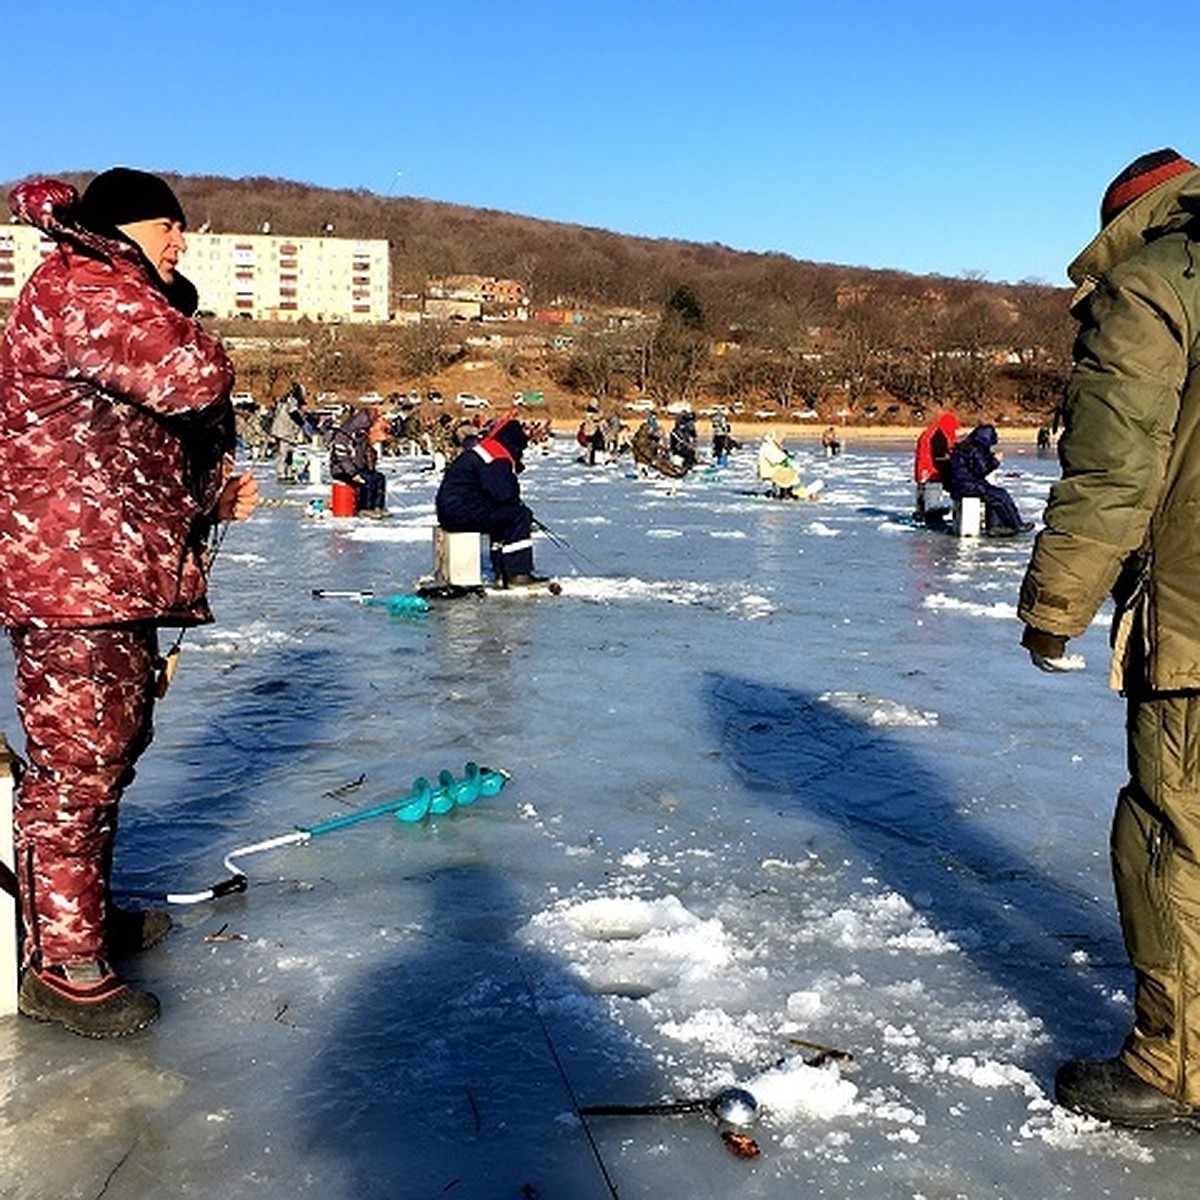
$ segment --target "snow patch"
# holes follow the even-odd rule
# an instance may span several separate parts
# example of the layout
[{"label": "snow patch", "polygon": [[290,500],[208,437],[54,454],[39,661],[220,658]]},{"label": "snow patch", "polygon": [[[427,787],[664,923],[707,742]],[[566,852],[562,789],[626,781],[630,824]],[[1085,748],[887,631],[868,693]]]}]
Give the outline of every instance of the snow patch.
[{"label": "snow patch", "polygon": [[1016,618],[1016,608],[1015,604],[998,601],[989,605],[959,599],[947,596],[943,593],[935,593],[926,597],[923,602],[923,607],[935,610],[958,611],[968,615],[993,619],[1011,620]]},{"label": "snow patch", "polygon": [[935,711],[914,709],[901,703],[865,693],[839,692],[825,692],[819,698],[836,710],[853,714],[861,718],[865,712],[866,723],[872,727],[889,728],[934,726],[938,724],[938,715]]},{"label": "snow patch", "polygon": [[692,914],[674,895],[648,900],[624,897],[601,898],[576,902],[564,901],[536,915],[524,929],[529,940],[568,961],[574,973],[594,991],[641,997],[677,985],[705,980],[728,965],[733,957],[728,935],[719,919],[704,920]]}]

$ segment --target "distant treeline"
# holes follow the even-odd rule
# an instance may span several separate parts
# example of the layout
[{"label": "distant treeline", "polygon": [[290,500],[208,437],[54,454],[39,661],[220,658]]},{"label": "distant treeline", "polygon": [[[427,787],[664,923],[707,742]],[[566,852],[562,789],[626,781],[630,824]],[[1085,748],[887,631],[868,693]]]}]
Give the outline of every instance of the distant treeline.
[{"label": "distant treeline", "polygon": [[[205,225],[215,233],[269,231],[290,236],[333,234],[389,239],[394,299],[422,292],[428,279],[457,274],[478,274],[521,280],[535,308],[557,304],[595,311],[624,308],[648,314],[652,329],[618,337],[612,347],[592,332],[576,340],[572,366],[559,370],[560,384],[602,396],[623,380],[652,391],[654,361],[687,360],[662,392],[758,396],[785,406],[821,404],[833,390],[849,409],[901,410],[897,419],[949,404],[976,412],[998,403],[1040,419],[1052,410],[1066,369],[1072,327],[1067,310],[1069,291],[1038,282],[999,284],[977,277],[927,276],[803,261],[781,254],[737,251],[722,245],[640,237],[433,201],[324,188],[276,179],[167,175],[195,228]],[[90,174],[63,176],[82,187]]]}]

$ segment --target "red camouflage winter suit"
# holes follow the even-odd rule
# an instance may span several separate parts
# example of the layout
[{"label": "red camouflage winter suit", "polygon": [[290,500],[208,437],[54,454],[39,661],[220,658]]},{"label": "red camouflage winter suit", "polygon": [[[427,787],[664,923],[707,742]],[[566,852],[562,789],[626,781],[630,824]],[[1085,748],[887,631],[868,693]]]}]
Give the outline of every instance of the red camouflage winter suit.
[{"label": "red camouflage winter suit", "polygon": [[16,658],[16,698],[27,741],[28,766],[17,795],[15,831],[28,963],[71,965],[104,959],[106,894],[118,800],[151,736],[158,626],[208,622],[204,552],[227,454],[233,448],[232,367],[219,343],[169,303],[151,267],[135,246],[68,225],[75,190],[54,180],[18,185],[9,199],[14,214],[48,233],[58,244],[24,286],[0,342],[0,623],[8,627]]}]

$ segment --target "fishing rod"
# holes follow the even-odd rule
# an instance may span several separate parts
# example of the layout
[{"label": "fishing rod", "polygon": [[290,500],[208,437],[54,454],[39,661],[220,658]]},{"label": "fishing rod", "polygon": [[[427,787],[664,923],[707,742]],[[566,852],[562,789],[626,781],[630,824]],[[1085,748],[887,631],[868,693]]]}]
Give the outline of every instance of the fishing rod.
[{"label": "fishing rod", "polygon": [[[174,641],[166,653],[159,656],[156,665],[157,676],[154,688],[156,699],[164,699],[178,668],[184,638],[190,626],[181,626]],[[204,573],[207,580],[218,556],[231,521],[225,521],[214,526],[210,536],[210,542],[205,552]]]},{"label": "fishing rod", "polygon": [[248,856],[288,846],[302,845],[319,836],[384,815],[391,815],[403,823],[416,824],[431,815],[443,815],[458,807],[469,806],[481,797],[497,796],[510,777],[507,771],[477,766],[475,762],[467,762],[462,779],[458,779],[448,770],[440,771],[436,788],[424,777],[415,778],[410,794],[365,808],[345,813],[310,826],[297,826],[289,832],[229,851],[223,861],[228,878],[200,891],[188,893],[168,893],[164,898],[167,903],[182,905],[196,904],[223,896],[246,891],[249,880],[237,861]]},{"label": "fishing rod", "polygon": [[534,518],[532,522],[533,527],[544,533],[551,542],[570,556],[580,559],[595,571],[601,569],[597,563],[572,545],[566,538],[552,530],[539,518]]},{"label": "fishing rod", "polygon": [[747,1127],[755,1123],[759,1114],[758,1102],[751,1092],[741,1087],[733,1086],[721,1089],[712,1097],[685,1099],[638,1104],[614,1104],[585,1106],[579,1110],[586,1115],[609,1116],[672,1115],[702,1112],[713,1116],[720,1122],[739,1127]]}]

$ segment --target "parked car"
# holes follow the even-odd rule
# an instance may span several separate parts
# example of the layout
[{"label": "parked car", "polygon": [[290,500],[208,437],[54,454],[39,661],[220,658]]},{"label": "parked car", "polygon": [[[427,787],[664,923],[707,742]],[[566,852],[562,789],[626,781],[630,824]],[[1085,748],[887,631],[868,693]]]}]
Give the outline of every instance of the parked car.
[{"label": "parked car", "polygon": [[487,399],[468,392],[461,392],[457,394],[456,401],[461,408],[478,409],[490,408],[490,403]]}]

